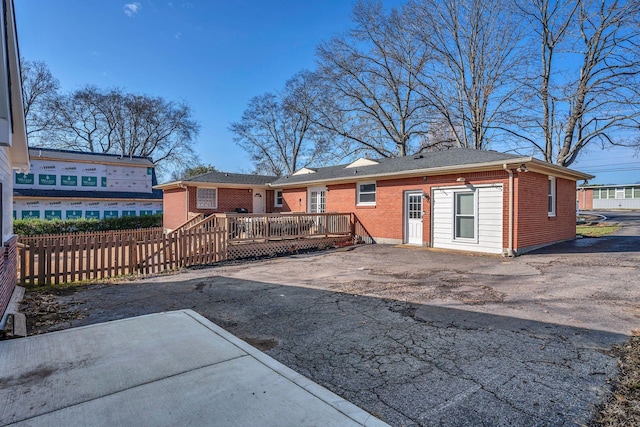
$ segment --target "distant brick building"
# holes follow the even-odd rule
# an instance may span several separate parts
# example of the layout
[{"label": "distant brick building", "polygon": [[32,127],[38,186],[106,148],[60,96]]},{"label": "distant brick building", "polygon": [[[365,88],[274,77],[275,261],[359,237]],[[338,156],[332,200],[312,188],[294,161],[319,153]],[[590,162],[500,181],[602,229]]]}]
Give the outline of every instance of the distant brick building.
[{"label": "distant brick building", "polygon": [[582,186],[577,189],[577,199],[580,210],[600,210],[623,209],[640,209],[640,184],[627,184],[625,185]]},{"label": "distant brick building", "polygon": [[91,153],[42,148],[30,148],[31,167],[28,173],[14,172],[14,189],[13,217],[17,219],[37,218],[42,219],[68,219],[91,218],[100,219],[127,216],[138,216],[162,213],[162,191],[152,189],[157,184],[154,166],[150,158],[142,157],[125,157],[111,154]]}]

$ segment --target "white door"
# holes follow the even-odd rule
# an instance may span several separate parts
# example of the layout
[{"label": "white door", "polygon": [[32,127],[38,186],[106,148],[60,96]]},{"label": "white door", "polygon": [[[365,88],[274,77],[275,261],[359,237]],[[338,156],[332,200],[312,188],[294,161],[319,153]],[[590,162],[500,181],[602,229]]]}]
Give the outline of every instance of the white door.
[{"label": "white door", "polygon": [[405,241],[407,244],[418,245],[423,245],[422,236],[422,232],[423,228],[422,217],[423,210],[422,205],[422,192],[407,192],[405,195]]},{"label": "white door", "polygon": [[264,190],[254,190],[253,193],[253,213],[262,214],[260,213],[265,213],[265,203],[266,195]]}]

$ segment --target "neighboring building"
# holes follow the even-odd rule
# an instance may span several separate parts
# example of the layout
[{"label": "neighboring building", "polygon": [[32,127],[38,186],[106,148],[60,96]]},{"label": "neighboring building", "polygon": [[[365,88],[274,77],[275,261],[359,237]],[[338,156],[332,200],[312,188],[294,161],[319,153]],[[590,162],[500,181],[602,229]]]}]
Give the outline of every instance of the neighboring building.
[{"label": "neighboring building", "polygon": [[244,211],[248,213],[268,213],[281,211],[282,202],[281,193],[279,193],[279,198],[274,198],[274,191],[269,188],[268,183],[273,181],[277,178],[273,176],[227,173],[223,172],[211,172],[193,177],[156,186],[155,188],[164,191],[163,200],[164,206],[163,225],[166,231],[170,231],[176,228],[195,215],[201,213],[206,214]]},{"label": "neighboring building", "polygon": [[577,188],[577,194],[578,206],[580,210],[599,210],[622,209],[640,209],[640,184],[629,184],[625,185],[586,186]]},{"label": "neighboring building", "polygon": [[0,258],[0,320],[0,325],[4,324],[5,318],[4,314],[15,288],[17,275],[17,237],[13,233],[12,215],[13,195],[13,170],[29,170],[29,160],[22,101],[21,78],[15,21],[12,0],[7,0],[0,4],[2,16],[0,20],[0,29],[2,44],[0,51],[1,62],[0,67],[0,182],[1,202],[0,229],[2,233],[3,254]]},{"label": "neighboring building", "polygon": [[123,157],[118,155],[40,148],[30,148],[31,168],[28,173],[15,172],[14,177],[14,192],[13,217],[19,219],[69,219],[90,218],[101,219],[128,216],[138,216],[162,213],[162,191],[152,189],[156,182],[155,169],[151,160],[146,157]]},{"label": "neighboring building", "polygon": [[591,180],[592,176],[531,158],[495,152],[469,149],[452,149],[421,155],[375,160],[361,159],[347,165],[313,169],[307,168],[272,182],[271,187],[275,192],[282,191],[283,211],[330,212],[352,212],[375,241],[380,243],[403,244],[498,254],[521,253],[554,243],[575,238],[576,180]]},{"label": "neighboring building", "polygon": [[[375,160],[361,159],[346,165],[318,168],[303,168],[292,175],[279,178],[254,176],[253,186],[243,183],[250,175],[227,174],[205,175],[160,186],[164,191],[165,228],[172,229],[183,223],[194,213],[234,212],[240,206],[257,213],[254,204],[258,193],[266,197],[265,212],[304,212],[315,213],[330,212],[353,213],[372,239],[378,243],[401,244],[509,255],[524,252],[554,243],[575,238],[576,181],[594,178],[589,175],[528,157],[470,149],[451,149],[422,155]],[[222,192],[225,187],[233,192]]]}]

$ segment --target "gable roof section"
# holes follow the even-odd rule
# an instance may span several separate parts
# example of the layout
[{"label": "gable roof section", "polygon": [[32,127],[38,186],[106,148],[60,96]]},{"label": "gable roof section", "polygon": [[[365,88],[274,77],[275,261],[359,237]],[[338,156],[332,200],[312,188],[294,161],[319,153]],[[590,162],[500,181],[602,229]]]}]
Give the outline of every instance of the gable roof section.
[{"label": "gable roof section", "polygon": [[538,160],[531,157],[520,156],[492,151],[458,148],[409,156],[379,159],[371,164],[354,167],[350,165],[342,165],[318,168],[314,174],[296,175],[291,175],[280,178],[271,183],[271,187],[286,187],[315,184],[360,181],[366,179],[373,179],[405,177],[424,175],[450,174],[477,171],[503,169],[504,164],[514,169],[520,164],[526,164],[529,170],[575,180],[594,178],[590,175],[585,174]]},{"label": "gable roof section", "polygon": [[203,174],[188,178],[183,180],[175,181],[155,186],[154,188],[165,190],[175,188],[180,188],[186,186],[215,187],[219,186],[230,187],[266,187],[277,178],[276,176],[264,175],[244,174],[221,172],[210,172]]},{"label": "gable roof section", "polygon": [[29,148],[29,154],[32,160],[45,160],[68,161],[104,164],[111,164],[146,167],[155,167],[152,161],[149,157],[133,156],[121,156],[116,154],[96,153],[38,147]]}]

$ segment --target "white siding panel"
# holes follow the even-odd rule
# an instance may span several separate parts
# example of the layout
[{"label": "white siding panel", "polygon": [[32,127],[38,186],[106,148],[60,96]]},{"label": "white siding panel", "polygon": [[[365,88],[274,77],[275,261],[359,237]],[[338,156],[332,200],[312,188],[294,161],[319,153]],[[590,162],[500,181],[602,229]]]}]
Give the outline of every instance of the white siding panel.
[{"label": "white siding panel", "polygon": [[478,186],[474,188],[478,193],[478,243],[453,240],[453,193],[457,189],[463,190],[467,187],[445,188],[434,189],[433,196],[433,212],[432,216],[433,224],[432,243],[434,247],[439,248],[454,249],[479,252],[500,254],[503,250],[502,241],[503,229],[502,225],[503,213],[503,187],[499,185],[482,187]]},{"label": "white siding panel", "polygon": [[12,183],[13,173],[12,166],[9,157],[8,149],[5,146],[0,149],[0,180],[3,184],[2,199],[2,204],[3,208],[2,215],[2,244],[13,234],[12,216],[13,198],[13,187]]}]

